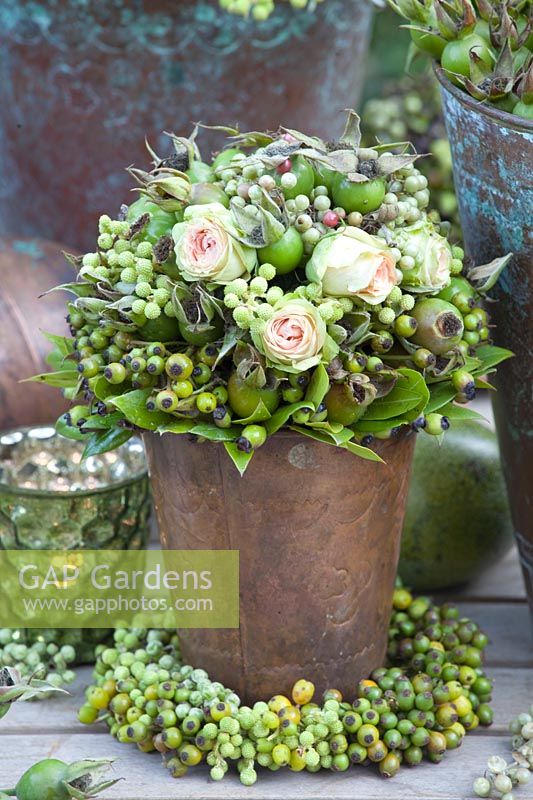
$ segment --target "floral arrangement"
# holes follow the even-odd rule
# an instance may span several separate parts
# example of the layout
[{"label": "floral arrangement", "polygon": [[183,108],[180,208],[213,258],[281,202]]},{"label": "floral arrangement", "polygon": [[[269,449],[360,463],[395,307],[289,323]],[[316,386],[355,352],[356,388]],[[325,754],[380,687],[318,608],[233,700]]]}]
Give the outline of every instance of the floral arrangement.
[{"label": "floral arrangement", "polygon": [[527,119],[533,119],[533,9],[530,0],[505,0],[499,3],[491,0],[389,0],[389,6],[408,21],[414,48],[435,58],[446,75],[453,83],[463,88],[474,98]]},{"label": "floral arrangement", "polygon": [[361,114],[365,137],[362,143],[371,146],[377,140],[384,143],[409,140],[418,152],[427,154],[424,159],[424,173],[428,180],[433,212],[438,211],[441,220],[450,224],[447,234],[453,241],[461,241],[462,237],[457,200],[454,189],[451,152],[445,129],[438,84],[433,76],[425,71],[421,75],[388,82],[380,95],[367,99]]},{"label": "floral arrangement", "polygon": [[62,388],[75,406],[57,422],[60,433],[88,440],[86,454],[98,454],[119,445],[139,429],[176,434],[187,433],[223,444],[241,473],[268,438],[284,427],[374,461],[382,460],[370,445],[411,427],[438,436],[448,428],[451,419],[479,416],[464,407],[497,363],[511,354],[490,344],[489,316],[479,303],[505,265],[507,257],[464,273],[463,250],[447,241],[427,210],[430,198],[426,179],[415,166],[418,157],[406,144],[402,153],[391,154],[389,145],[361,148],[359,117],[350,111],[342,140],[331,144],[283,127],[277,133],[244,133],[224,128],[229,144],[209,163],[202,161],[196,142],[197,128],[189,139],[171,136],[175,152],[162,159],[153,152],[153,170],[129,169],[139,186],[140,198],[121,211],[120,219],[101,216],[96,251],[71,259],[79,271],[77,281],[58,287],[75,294],[67,309],[72,338],[52,336],[55,348],[49,359],[56,371],[33,378]]},{"label": "floral arrangement", "polygon": [[[264,21],[275,11],[275,0],[219,0],[220,7],[224,10],[234,14],[250,17],[257,21]],[[322,0],[283,0],[296,9],[305,9],[312,12]]]}]

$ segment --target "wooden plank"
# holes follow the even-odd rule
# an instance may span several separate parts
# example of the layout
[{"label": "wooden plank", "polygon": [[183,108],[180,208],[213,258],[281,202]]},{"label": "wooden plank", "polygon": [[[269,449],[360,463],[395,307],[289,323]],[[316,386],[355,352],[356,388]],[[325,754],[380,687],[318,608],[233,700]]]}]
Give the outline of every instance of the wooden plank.
[{"label": "wooden plank", "polygon": [[506,602],[513,601],[525,601],[526,593],[517,549],[514,545],[509,552],[495,565],[483,573],[475,580],[466,586],[457,588],[444,592],[439,592],[435,596],[438,602],[443,602],[451,597],[458,601],[484,601],[497,602],[502,600]]},{"label": "wooden plank", "polygon": [[487,667],[515,667],[533,666],[533,643],[531,617],[526,603],[503,603],[499,604],[476,602],[458,603],[461,612],[477,623],[490,636],[490,643],[487,649]]},{"label": "wooden plank", "polygon": [[[507,737],[471,737],[460,749],[449,754],[440,765],[427,764],[412,769],[403,767],[393,780],[384,781],[371,769],[355,768],[341,774],[323,773],[312,775],[300,773],[260,771],[259,779],[254,787],[243,787],[232,770],[221,783],[210,782],[205,767],[199,767],[177,782],[161,766],[159,756],[142,754],[130,746],[122,745],[101,736],[82,736],[78,735],[56,736],[48,734],[39,736],[10,736],[3,739],[2,758],[0,762],[0,786],[9,787],[34,762],[47,756],[71,761],[85,757],[98,758],[115,757],[114,774],[126,778],[103,795],[111,800],[168,800],[172,797],[182,800],[304,800],[354,800],[411,800],[415,797],[421,800],[455,800],[471,796],[471,781],[483,771],[487,758],[494,754],[509,755]],[[520,800],[533,800],[533,787],[526,787],[520,790]]]}]

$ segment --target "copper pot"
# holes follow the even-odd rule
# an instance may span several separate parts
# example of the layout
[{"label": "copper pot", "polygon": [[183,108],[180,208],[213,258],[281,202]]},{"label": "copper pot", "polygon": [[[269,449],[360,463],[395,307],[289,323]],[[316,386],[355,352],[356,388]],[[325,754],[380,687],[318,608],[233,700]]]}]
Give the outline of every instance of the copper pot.
[{"label": "copper pot", "polygon": [[0,239],[0,273],[2,282],[0,292],[0,429],[55,422],[60,413],[68,406],[59,389],[36,383],[19,383],[34,374],[52,370],[45,360],[53,345],[43,337],[42,331],[69,336],[66,320],[66,294],[57,291],[45,297],[38,297],[54,286],[75,279],[74,271],[61,254],[62,246],[57,243],[25,238],[25,239]]},{"label": "copper pot", "polygon": [[[55,237],[81,249],[93,250],[98,216],[104,212],[116,215],[121,203],[129,202],[132,183],[124,168],[130,164],[145,167],[149,160],[144,144],[145,134],[158,153],[169,153],[169,141],[162,131],[188,134],[194,121],[215,124],[240,125],[242,130],[277,128],[280,123],[330,138],[341,134],[344,118],[341,109],[357,105],[361,93],[372,13],[370,0],[327,0],[312,13],[294,10],[289,3],[279,2],[269,20],[261,24],[221,11],[217,0],[117,0],[91,3],[74,0],[0,0],[0,49],[3,69],[0,87],[0,139],[3,145],[2,184],[0,191],[0,232]],[[204,132],[199,141],[207,158],[211,149],[220,146],[221,134]]]},{"label": "copper pot", "polygon": [[358,681],[383,662],[387,646],[388,626],[414,440],[413,434],[377,444],[385,464],[364,461],[347,452],[291,432],[276,433],[255,455],[242,479],[219,444],[190,442],[185,436],[146,434],[145,441],[162,546],[168,549],[236,549],[240,551],[240,629],[193,629],[180,631],[184,661],[204,667],[212,677],[232,687],[247,702],[289,690],[295,681],[304,676],[314,682],[320,692],[332,686],[351,696]]},{"label": "copper pot", "polygon": [[533,161],[533,122],[480,103],[452,85],[438,69],[446,125],[452,151],[455,181],[466,248],[476,263],[483,263],[512,252],[513,258],[490,295],[497,302],[490,305],[490,312],[495,325],[495,343],[512,350],[516,356],[500,365],[496,376],[490,376],[498,391],[492,397],[504,473],[510,500],[512,518],[532,615],[533,611],[533,521],[530,498],[533,469],[533,406],[531,402],[531,388],[533,381],[533,326],[532,322],[533,300],[533,186],[531,177]]}]

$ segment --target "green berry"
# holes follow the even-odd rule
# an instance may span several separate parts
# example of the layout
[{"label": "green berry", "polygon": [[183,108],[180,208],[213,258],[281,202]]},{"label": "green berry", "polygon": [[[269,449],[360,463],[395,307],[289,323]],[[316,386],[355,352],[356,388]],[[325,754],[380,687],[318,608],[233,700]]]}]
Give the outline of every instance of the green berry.
[{"label": "green berry", "polygon": [[194,365],[191,359],[187,355],[178,353],[170,356],[167,360],[165,366],[165,370],[169,377],[174,378],[187,379],[193,374]]},{"label": "green berry", "polygon": [[210,392],[201,392],[196,398],[196,404],[198,409],[200,413],[204,413],[208,414],[213,412],[216,408],[218,403],[216,396]]},{"label": "green berry", "polygon": [[144,313],[147,319],[150,320],[157,319],[161,314],[161,309],[157,302],[150,301],[146,305],[144,309]]}]

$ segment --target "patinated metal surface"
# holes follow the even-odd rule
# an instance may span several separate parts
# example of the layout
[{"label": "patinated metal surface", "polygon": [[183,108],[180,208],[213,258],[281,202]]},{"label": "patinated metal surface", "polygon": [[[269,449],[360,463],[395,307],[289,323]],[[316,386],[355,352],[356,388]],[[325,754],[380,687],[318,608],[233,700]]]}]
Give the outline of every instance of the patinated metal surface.
[{"label": "patinated metal surface", "polygon": [[65,294],[58,291],[39,299],[40,295],[54,286],[74,279],[74,271],[61,254],[62,245],[37,239],[0,239],[0,429],[53,422],[67,405],[59,389],[33,383],[18,383],[34,374],[51,370],[44,360],[52,345],[42,336],[42,330],[58,334],[69,335],[65,319]]},{"label": "patinated metal surface", "polygon": [[533,515],[531,489],[533,474],[533,407],[532,398],[533,374],[533,122],[483,106],[455,88],[440,74],[447,130],[451,142],[454,165],[454,175],[467,250],[479,264],[512,251],[515,255],[490,296],[498,301],[489,307],[497,328],[495,335],[496,343],[514,350],[515,358],[499,366],[494,382],[498,390],[493,400],[505,476],[510,497],[513,520],[531,607],[533,613]]},{"label": "patinated metal surface", "polygon": [[[104,211],[115,214],[128,197],[131,180],[123,170],[130,163],[146,166],[145,133],[158,153],[170,149],[161,131],[189,132],[193,120],[213,124],[241,124],[243,130],[264,129],[282,124],[330,137],[342,131],[342,108],[357,105],[362,85],[371,17],[370,0],[329,0],[312,13],[297,11],[287,3],[279,3],[274,14],[262,25],[221,11],[216,0],[29,0],[0,0],[0,139],[3,144],[0,191],[0,232],[59,239],[79,248],[93,249],[97,217]],[[208,152],[221,138],[211,133],[202,137]]]},{"label": "patinated metal surface", "polygon": [[185,436],[146,434],[145,439],[157,516],[163,547],[173,549],[238,549],[240,553],[240,628],[236,630],[184,630],[180,632],[185,662],[199,664],[250,702],[289,689],[303,675],[314,682],[320,691],[333,686],[351,696],[357,681],[383,662],[387,644],[388,624],[415,435],[378,444],[385,464],[366,462],[346,452],[287,431],[273,436],[255,455],[242,479],[219,444],[190,442]]}]

